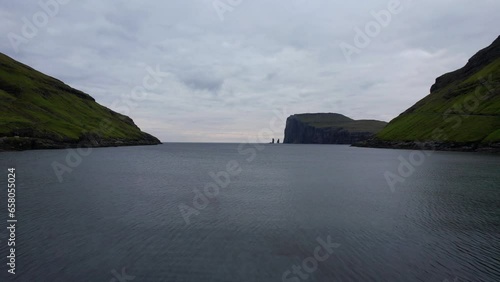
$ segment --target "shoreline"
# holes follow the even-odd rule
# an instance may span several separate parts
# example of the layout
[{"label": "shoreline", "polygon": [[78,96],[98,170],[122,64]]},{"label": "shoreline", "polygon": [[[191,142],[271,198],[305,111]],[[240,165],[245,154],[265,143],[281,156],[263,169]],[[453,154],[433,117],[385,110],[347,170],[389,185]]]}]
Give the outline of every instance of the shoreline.
[{"label": "shoreline", "polygon": [[458,152],[472,152],[495,153],[500,153],[500,143],[493,143],[469,142],[451,142],[429,141],[418,142],[416,141],[387,141],[375,139],[371,139],[366,141],[356,143],[351,145],[352,147],[368,148],[391,149],[418,150],[443,151]]},{"label": "shoreline", "polygon": [[30,151],[31,150],[52,150],[63,149],[86,148],[97,148],[114,147],[135,146],[158,145],[163,143],[155,138],[146,137],[145,139],[134,140],[126,139],[92,139],[57,141],[50,139],[27,137],[0,137],[0,152]]}]

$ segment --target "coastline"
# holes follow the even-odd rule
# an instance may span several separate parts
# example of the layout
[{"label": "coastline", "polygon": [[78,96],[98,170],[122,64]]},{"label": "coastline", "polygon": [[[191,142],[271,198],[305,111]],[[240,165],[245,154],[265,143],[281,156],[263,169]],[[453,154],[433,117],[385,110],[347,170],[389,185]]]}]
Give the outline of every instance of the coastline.
[{"label": "coastline", "polygon": [[40,150],[47,149],[58,149],[81,148],[117,147],[126,146],[158,145],[163,143],[159,139],[144,132],[143,138],[139,139],[102,139],[95,136],[89,137],[89,135],[78,140],[58,140],[30,137],[0,137],[0,152],[15,151]]},{"label": "coastline", "polygon": [[376,139],[372,139],[352,144],[351,146],[356,147],[373,148],[394,149],[417,150],[447,151],[464,152],[477,152],[496,153],[500,153],[500,143],[463,142],[453,142],[431,141],[424,141],[420,142],[416,141],[388,141]]}]

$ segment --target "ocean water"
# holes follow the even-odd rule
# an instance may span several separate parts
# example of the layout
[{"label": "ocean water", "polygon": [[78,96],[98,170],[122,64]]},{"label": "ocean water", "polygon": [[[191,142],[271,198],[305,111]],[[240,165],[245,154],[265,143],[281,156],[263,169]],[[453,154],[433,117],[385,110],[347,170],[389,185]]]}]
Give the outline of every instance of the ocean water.
[{"label": "ocean water", "polygon": [[[421,152],[360,148],[330,145],[166,144],[156,146],[102,148],[85,151],[50,150],[0,153],[1,216],[0,231],[0,281],[294,281],[500,281],[500,155],[451,152]],[[16,167],[16,275],[7,274],[7,171],[9,167]]]}]

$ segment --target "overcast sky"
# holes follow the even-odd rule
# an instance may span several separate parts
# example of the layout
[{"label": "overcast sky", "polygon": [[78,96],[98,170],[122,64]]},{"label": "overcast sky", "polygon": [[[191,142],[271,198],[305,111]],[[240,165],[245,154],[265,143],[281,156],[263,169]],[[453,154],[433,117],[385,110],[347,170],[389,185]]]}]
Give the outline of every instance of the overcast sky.
[{"label": "overcast sky", "polygon": [[[436,77],[463,66],[472,55],[490,44],[500,33],[499,0],[412,0],[401,0],[399,7],[390,0],[341,1],[329,0],[229,0],[110,1],[92,0],[87,1],[65,0],[47,12],[36,1],[3,1],[0,10],[1,26],[0,51],[93,96],[100,104],[128,114],[142,130],[151,133],[166,142],[182,141],[231,142],[245,141],[270,125],[275,109],[286,109],[287,114],[311,112],[337,112],[356,119],[377,119],[389,121],[426,95]],[[160,84],[150,89],[145,97],[131,98],[131,90],[142,85],[149,68],[161,70]],[[369,43],[355,44],[356,28],[364,30],[368,25]],[[341,47],[349,45],[356,49],[347,60]],[[284,122],[279,129],[275,138],[283,138]],[[376,25],[373,12],[383,11],[381,15]],[[27,26],[32,24],[38,30],[34,31]]]}]

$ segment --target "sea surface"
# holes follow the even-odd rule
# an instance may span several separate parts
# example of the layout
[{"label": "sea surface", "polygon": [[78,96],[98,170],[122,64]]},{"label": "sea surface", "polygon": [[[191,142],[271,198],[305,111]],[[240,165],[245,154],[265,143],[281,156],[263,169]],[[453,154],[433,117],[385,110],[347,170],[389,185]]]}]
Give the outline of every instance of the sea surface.
[{"label": "sea surface", "polygon": [[[0,153],[0,258],[0,281],[201,281],[293,281],[500,281],[500,156],[477,153],[443,152],[426,152],[361,148],[331,145],[263,145],[166,143],[158,146],[107,148],[84,150],[49,150]],[[16,275],[7,274],[7,171],[9,167],[16,167]]]}]

